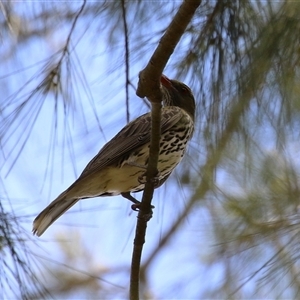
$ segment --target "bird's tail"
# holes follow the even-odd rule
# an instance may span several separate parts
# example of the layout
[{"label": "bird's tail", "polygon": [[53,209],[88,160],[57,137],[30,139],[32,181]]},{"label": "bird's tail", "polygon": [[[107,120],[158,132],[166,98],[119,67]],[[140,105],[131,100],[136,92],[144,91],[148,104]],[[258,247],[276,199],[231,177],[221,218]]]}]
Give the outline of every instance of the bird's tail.
[{"label": "bird's tail", "polygon": [[46,231],[48,227],[64,213],[75,204],[80,200],[78,198],[74,199],[75,198],[72,199],[68,198],[68,195],[67,190],[61,194],[53,201],[37,216],[33,222],[33,227],[32,232],[38,236],[40,236]]}]

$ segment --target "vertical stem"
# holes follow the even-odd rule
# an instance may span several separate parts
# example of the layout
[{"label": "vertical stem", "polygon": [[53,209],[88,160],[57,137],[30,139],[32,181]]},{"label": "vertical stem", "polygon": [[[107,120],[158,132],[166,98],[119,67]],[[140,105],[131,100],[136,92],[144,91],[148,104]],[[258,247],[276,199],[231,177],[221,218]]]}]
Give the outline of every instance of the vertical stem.
[{"label": "vertical stem", "polygon": [[133,251],[131,267],[130,288],[130,300],[139,300],[139,282],[140,268],[141,258],[144,242],[145,244],[145,236],[149,215],[151,212],[151,201],[153,196],[154,190],[154,178],[157,174],[157,166],[159,154],[160,135],[161,127],[161,102],[152,102],[151,117],[151,135],[149,155],[149,159],[146,173],[146,177],[147,181],[145,187],[141,203],[140,211],[139,211],[134,242],[134,247]]}]

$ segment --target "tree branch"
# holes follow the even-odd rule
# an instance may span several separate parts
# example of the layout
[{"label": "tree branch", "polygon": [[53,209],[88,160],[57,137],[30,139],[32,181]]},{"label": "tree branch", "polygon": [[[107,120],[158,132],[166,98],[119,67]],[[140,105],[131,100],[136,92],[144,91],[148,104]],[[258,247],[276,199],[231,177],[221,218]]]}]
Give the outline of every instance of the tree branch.
[{"label": "tree branch", "polygon": [[158,46],[154,52],[147,65],[140,73],[139,78],[138,88],[136,93],[140,97],[147,97],[153,104],[153,101],[159,101],[161,96],[160,95],[159,83],[160,77],[168,61],[185,30],[187,26],[192,18],[197,8],[201,4],[201,0],[185,0],[179,9],[177,13],[168,27],[165,33],[162,37],[160,41]]},{"label": "tree branch", "polygon": [[193,16],[197,8],[200,4],[201,0],[185,0],[161,39],[157,47],[145,69],[140,72],[137,93],[138,97],[147,97],[152,106],[151,113],[151,135],[149,155],[149,159],[146,174],[146,182],[137,222],[131,268],[130,289],[130,299],[135,300],[139,299],[139,285],[140,265],[143,246],[145,242],[145,235],[147,226],[147,222],[151,213],[151,202],[154,190],[154,179],[157,174],[157,167],[159,152],[160,133],[161,123],[161,107],[162,95],[160,87],[160,77],[169,59],[186,28]]}]

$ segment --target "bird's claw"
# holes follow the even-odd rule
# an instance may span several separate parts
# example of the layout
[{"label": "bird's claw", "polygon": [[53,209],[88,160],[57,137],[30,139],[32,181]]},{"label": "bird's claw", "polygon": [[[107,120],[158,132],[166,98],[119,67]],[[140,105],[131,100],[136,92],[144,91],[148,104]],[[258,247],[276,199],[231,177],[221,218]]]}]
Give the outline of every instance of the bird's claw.
[{"label": "bird's claw", "polygon": [[[141,202],[137,203],[131,205],[131,209],[135,211],[140,211]],[[152,205],[151,205],[151,212],[152,214],[152,210],[156,207]]]},{"label": "bird's claw", "polygon": [[132,204],[131,207],[132,210],[135,211],[139,211],[139,209],[140,205],[136,204]]},{"label": "bird's claw", "polygon": [[[129,200],[134,203],[131,205],[131,209],[134,211],[139,212],[141,207],[141,202],[137,200],[128,192],[126,193],[121,193],[121,195],[125,198]],[[153,209],[156,207],[152,205],[151,204],[150,208],[151,209],[144,214],[143,215],[143,219],[147,222],[152,218],[153,214]]]},{"label": "bird's claw", "polygon": [[[142,218],[143,219],[147,222],[152,218],[153,214],[153,208],[155,208],[152,204],[150,210],[146,213],[144,213],[141,217],[139,213],[138,218]],[[140,211],[140,205],[136,204],[134,204],[130,207],[135,211]]]},{"label": "bird's claw", "polygon": [[[152,218],[153,214],[153,208],[155,208],[155,206],[151,205],[151,207],[149,211],[149,212],[143,214],[142,218],[147,222]],[[136,204],[132,204],[131,207],[132,210],[135,211],[139,212],[140,210],[141,203],[134,203]],[[139,215],[137,216],[141,218]]]}]

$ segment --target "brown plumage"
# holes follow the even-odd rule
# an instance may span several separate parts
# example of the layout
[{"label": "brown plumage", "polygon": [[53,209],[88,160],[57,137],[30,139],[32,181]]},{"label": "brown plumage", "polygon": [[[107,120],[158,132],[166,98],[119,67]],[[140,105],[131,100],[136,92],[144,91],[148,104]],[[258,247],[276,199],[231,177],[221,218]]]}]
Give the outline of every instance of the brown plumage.
[{"label": "brown plumage", "polygon": [[[88,164],[79,177],[69,188],[62,193],[41,212],[35,219],[33,223],[33,233],[39,236],[57,219],[70,208],[81,199],[90,198],[100,196],[107,196],[122,195],[126,198],[132,200],[130,193],[140,191],[144,189],[144,185],[140,179],[144,174],[146,170],[149,155],[149,151],[151,122],[151,115],[148,113],[139,117],[126,125],[115,137],[110,140]],[[161,116],[161,130],[160,149],[158,162],[159,180],[157,187],[162,185],[176,166],[181,160],[184,154],[187,142],[192,136],[194,125],[195,101],[191,90],[184,84],[178,81],[169,79],[162,74],[161,81],[161,87],[163,95],[163,106]]]}]

